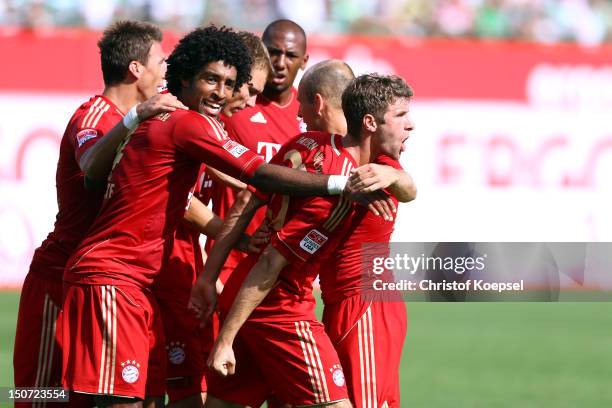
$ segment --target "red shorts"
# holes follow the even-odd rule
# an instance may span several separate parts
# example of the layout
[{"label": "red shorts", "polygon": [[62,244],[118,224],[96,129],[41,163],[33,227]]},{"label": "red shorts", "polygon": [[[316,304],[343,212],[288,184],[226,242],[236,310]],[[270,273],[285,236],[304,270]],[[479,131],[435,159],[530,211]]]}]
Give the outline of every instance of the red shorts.
[{"label": "red shorts", "polygon": [[187,308],[187,300],[174,300],[157,298],[164,327],[165,341],[167,392],[170,402],[175,402],[200,393],[208,391],[205,374],[206,368],[206,361],[213,344],[218,323],[208,325],[203,329],[199,327],[199,322],[192,311]]},{"label": "red shorts", "polygon": [[325,307],[323,317],[325,328],[338,353],[342,366],[345,370],[348,390],[353,404],[355,408],[378,407],[400,407],[399,370],[402,350],[406,334],[407,326],[406,305],[402,302],[396,302],[371,300],[364,302],[361,295],[355,295],[341,302]]},{"label": "red shorts", "polygon": [[165,367],[163,329],[157,304],[151,294],[133,286],[93,285],[66,284],[64,288],[64,297],[62,326],[63,362],[63,385],[73,391],[85,393],[140,398],[147,396],[162,396],[165,392]]},{"label": "red shorts", "polygon": [[236,360],[236,374],[225,378],[214,375],[209,376],[209,394],[222,400],[250,406],[259,406],[272,394],[279,400],[292,405],[308,405],[323,404],[348,399],[344,376],[338,356],[325,332],[322,324],[315,320],[294,322],[271,322],[267,323],[248,321],[243,325],[234,344],[234,349]]},{"label": "red shorts", "polygon": [[[61,350],[59,341],[61,336],[59,320],[62,301],[62,293],[63,281],[55,280],[29,273],[26,277],[21,292],[17,323],[13,358],[14,376],[14,383],[16,387],[59,387],[61,383]],[[32,406],[32,403],[16,403],[15,405],[21,407]]]}]

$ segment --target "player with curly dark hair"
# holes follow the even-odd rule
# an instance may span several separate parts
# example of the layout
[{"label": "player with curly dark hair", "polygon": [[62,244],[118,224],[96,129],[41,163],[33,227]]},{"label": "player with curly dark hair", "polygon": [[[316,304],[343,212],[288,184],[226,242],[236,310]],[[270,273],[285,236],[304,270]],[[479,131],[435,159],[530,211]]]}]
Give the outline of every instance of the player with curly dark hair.
[{"label": "player with curly dark hair", "polygon": [[194,98],[198,86],[204,83],[212,84],[213,79],[209,68],[213,67],[216,75],[223,73],[232,74],[218,90],[231,91],[227,97],[218,92],[205,100],[191,101],[199,104],[190,108],[216,117],[228,98],[232,96],[233,90],[239,88],[250,80],[250,73],[252,61],[249,51],[237,33],[226,27],[207,26],[209,27],[196,29],[184,37],[180,41],[168,59],[168,68],[166,76],[168,90],[173,94],[186,96],[190,99]]}]

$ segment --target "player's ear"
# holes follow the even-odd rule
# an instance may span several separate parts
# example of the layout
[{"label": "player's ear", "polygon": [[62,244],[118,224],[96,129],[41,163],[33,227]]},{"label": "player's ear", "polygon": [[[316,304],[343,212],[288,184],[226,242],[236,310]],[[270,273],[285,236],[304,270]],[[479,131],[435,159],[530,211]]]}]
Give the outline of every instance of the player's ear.
[{"label": "player's ear", "polygon": [[139,79],[142,74],[144,68],[140,62],[135,60],[130,62],[128,66],[128,70],[131,75],[137,79]]},{"label": "player's ear", "polygon": [[370,132],[375,132],[377,129],[377,123],[376,119],[373,115],[369,114],[366,114],[362,119],[362,124],[363,128]]},{"label": "player's ear", "polygon": [[319,116],[321,116],[325,102],[323,98],[320,93],[315,93],[313,103],[314,112]]}]

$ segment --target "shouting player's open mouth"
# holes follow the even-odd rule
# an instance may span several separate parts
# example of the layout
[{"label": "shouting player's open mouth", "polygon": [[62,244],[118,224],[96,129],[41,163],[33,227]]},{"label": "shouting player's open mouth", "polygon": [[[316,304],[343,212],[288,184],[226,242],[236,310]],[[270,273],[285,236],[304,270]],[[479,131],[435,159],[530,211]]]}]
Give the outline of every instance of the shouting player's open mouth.
[{"label": "shouting player's open mouth", "polygon": [[404,152],[406,149],[405,143],[406,143],[409,137],[406,137],[402,142],[400,150],[400,152]]}]

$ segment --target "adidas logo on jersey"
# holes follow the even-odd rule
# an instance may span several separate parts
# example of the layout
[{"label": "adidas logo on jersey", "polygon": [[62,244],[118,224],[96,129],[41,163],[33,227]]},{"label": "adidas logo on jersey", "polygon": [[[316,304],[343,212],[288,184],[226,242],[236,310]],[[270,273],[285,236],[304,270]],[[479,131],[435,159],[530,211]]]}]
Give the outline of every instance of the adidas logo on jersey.
[{"label": "adidas logo on jersey", "polygon": [[262,112],[257,112],[257,113],[252,116],[251,115],[250,121],[256,123],[260,123],[264,124],[268,122],[267,121],[264,116]]}]

